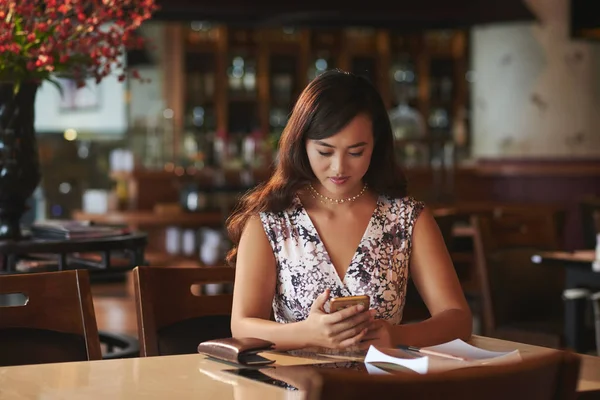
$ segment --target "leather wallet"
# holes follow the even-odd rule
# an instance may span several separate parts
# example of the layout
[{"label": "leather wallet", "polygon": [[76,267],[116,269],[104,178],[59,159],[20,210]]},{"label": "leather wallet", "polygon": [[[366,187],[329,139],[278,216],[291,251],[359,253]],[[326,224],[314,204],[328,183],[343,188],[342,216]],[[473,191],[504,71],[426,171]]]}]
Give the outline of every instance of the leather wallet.
[{"label": "leather wallet", "polygon": [[203,342],[198,345],[198,352],[214,358],[236,364],[253,366],[262,365],[269,365],[275,361],[259,356],[257,353],[274,349],[274,343],[264,340],[256,338],[235,338],[234,337],[211,340]]}]

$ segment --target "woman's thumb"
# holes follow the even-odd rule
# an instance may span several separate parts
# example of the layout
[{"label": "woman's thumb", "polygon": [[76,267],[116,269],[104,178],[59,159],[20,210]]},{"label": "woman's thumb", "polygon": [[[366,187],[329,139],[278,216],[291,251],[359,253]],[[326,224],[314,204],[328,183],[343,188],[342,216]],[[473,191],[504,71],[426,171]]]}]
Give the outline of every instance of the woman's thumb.
[{"label": "woman's thumb", "polygon": [[325,291],[318,296],[313,303],[312,309],[315,310],[323,310],[325,305],[329,298],[330,293],[330,289],[325,289]]}]

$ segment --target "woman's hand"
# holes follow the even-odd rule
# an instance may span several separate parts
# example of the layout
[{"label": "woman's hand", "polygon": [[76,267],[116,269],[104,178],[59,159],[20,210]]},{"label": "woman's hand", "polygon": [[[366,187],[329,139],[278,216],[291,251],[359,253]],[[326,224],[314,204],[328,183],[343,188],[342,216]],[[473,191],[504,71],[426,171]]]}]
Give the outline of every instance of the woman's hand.
[{"label": "woman's hand", "polygon": [[373,321],[370,325],[367,333],[362,339],[359,345],[361,349],[367,349],[371,345],[382,347],[386,347],[390,348],[393,347],[392,338],[392,325],[388,321],[379,319]]},{"label": "woman's hand", "polygon": [[316,298],[311,308],[310,314],[304,322],[306,329],[308,345],[337,349],[343,349],[353,345],[357,345],[367,333],[369,325],[373,322],[373,313],[369,311],[365,311],[364,306],[358,305],[343,309],[330,314],[325,312],[324,306],[328,299],[331,291],[327,288],[323,293]]}]

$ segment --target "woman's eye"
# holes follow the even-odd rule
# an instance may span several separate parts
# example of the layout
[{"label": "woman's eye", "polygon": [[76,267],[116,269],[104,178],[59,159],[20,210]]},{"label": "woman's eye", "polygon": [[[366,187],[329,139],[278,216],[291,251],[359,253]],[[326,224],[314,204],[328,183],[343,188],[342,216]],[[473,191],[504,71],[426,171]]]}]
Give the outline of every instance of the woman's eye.
[{"label": "woman's eye", "polygon": [[349,153],[351,156],[355,157],[359,157],[363,155],[364,151],[360,151],[362,152],[353,153]]},{"label": "woman's eye", "polygon": [[330,152],[324,152],[318,151],[318,152],[320,155],[328,157],[332,155],[332,153]]}]

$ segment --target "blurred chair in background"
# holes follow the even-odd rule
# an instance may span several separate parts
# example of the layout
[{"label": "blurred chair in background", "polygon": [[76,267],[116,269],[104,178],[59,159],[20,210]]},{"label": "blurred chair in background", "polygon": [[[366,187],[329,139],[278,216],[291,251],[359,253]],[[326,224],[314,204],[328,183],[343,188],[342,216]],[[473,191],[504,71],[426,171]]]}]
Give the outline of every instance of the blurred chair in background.
[{"label": "blurred chair in background", "polygon": [[584,243],[585,249],[595,249],[597,242],[597,235],[600,234],[600,197],[591,196],[584,199],[580,202],[580,210],[583,234]]},{"label": "blurred chair in background", "polygon": [[474,250],[481,293],[483,335],[537,345],[557,348],[562,347],[564,340],[563,309],[562,294],[564,287],[564,270],[531,263],[531,256],[540,250],[557,250],[561,242],[559,238],[560,212],[550,213],[532,208],[498,210],[491,214],[484,214],[472,217],[472,224],[475,229]]}]

